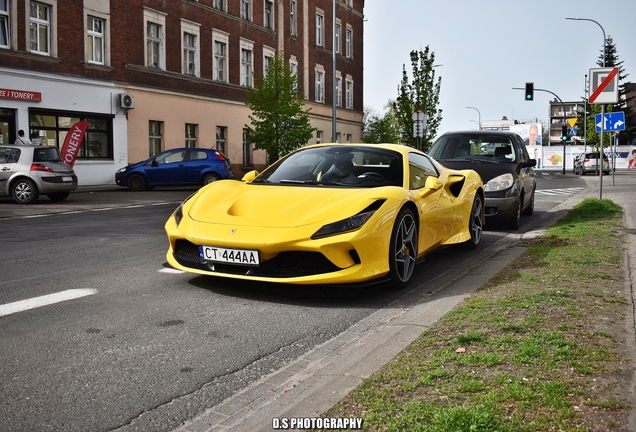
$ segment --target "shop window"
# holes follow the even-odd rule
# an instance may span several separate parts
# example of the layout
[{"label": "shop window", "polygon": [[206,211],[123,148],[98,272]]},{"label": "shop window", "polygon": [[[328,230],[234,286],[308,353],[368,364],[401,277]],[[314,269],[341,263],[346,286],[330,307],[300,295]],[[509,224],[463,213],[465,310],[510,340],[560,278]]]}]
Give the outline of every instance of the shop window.
[{"label": "shop window", "polygon": [[74,124],[80,121],[89,121],[89,125],[82,142],[77,156],[78,160],[85,159],[113,159],[112,118],[107,116],[87,116],[83,114],[71,114],[56,112],[32,110],[29,115],[30,136],[33,143],[61,148],[68,133]]}]

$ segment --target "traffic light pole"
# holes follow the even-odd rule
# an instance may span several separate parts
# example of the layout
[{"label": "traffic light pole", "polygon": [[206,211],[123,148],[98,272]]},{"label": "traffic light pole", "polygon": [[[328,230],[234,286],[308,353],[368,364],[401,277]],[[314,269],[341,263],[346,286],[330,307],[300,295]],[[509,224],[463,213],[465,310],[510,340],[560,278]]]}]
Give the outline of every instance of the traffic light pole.
[{"label": "traffic light pole", "polygon": [[[540,91],[549,93],[556,97],[561,104],[563,112],[563,125],[567,126],[567,121],[565,109],[564,104],[560,97],[556,94],[551,91],[545,89],[533,88],[532,91]],[[564,176],[566,173],[566,144],[567,140],[563,140],[563,170],[562,172]],[[527,88],[512,88],[518,90],[527,90]],[[533,100],[532,98],[527,100]]]}]

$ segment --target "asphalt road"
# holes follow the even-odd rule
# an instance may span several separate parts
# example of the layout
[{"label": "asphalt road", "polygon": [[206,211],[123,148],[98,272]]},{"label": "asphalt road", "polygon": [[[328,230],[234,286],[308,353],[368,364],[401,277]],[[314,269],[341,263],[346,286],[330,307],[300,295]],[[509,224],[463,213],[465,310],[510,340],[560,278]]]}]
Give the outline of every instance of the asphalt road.
[{"label": "asphalt road", "polygon": [[[230,281],[175,272],[165,266],[166,241],[163,225],[172,211],[193,190],[179,189],[134,193],[123,190],[73,193],[65,203],[55,203],[43,198],[37,205],[21,206],[0,198],[0,306],[62,292],[81,293],[85,296],[0,316],[0,425],[12,431],[35,430],[95,431],[118,430],[171,430],[253,382],[341,332],[405,293],[385,290],[383,286],[350,289],[259,284]],[[417,268],[410,288],[427,291],[427,281],[452,270],[478,252],[510,233],[502,229],[488,229],[477,252],[452,247],[434,253]],[[539,173],[534,217],[522,217],[522,231],[530,228],[535,220],[568,196],[589,187],[584,178]]]}]

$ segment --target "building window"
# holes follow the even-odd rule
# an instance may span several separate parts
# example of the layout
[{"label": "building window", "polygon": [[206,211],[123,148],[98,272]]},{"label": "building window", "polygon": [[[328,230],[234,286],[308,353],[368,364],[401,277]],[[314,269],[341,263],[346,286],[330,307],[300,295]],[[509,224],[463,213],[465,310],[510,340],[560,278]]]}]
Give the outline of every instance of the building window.
[{"label": "building window", "polygon": [[150,120],[149,123],[149,158],[161,152],[163,145],[163,138],[162,134],[163,128],[163,122]]},{"label": "building window", "polygon": [[268,29],[273,30],[273,21],[274,17],[273,8],[273,2],[269,0],[265,0],[264,9],[264,27]]},{"label": "building window", "polygon": [[297,35],[297,4],[296,0],[290,0],[290,35],[295,36]]},{"label": "building window", "polygon": [[161,68],[161,49],[160,49],[162,42],[162,26],[154,23],[149,22],[147,25],[147,66],[155,68]]},{"label": "building window", "polygon": [[221,11],[225,11],[224,2],[224,0],[214,0],[213,5],[214,8],[219,10]]},{"label": "building window", "polygon": [[213,41],[214,53],[213,62],[214,80],[224,82],[228,82],[228,73],[227,58],[229,38],[229,34],[217,30],[213,30]]},{"label": "building window", "polygon": [[187,75],[195,75],[195,65],[196,43],[196,36],[192,34],[188,33],[183,33],[183,73]]},{"label": "building window", "polygon": [[217,150],[224,154],[228,154],[226,152],[227,126],[217,126],[216,129],[216,150]]},{"label": "building window", "polygon": [[10,44],[10,21],[9,4],[9,0],[0,0],[0,48],[9,48]]},{"label": "building window", "polygon": [[336,23],[335,30],[335,39],[334,46],[336,53],[340,53],[341,52],[340,48],[341,44],[340,43],[341,27],[340,23]]},{"label": "building window", "polygon": [[335,142],[338,143],[339,143],[341,138],[341,134],[340,132],[336,132]]},{"label": "building window", "polygon": [[325,94],[324,90],[325,84],[325,76],[324,71],[320,70],[316,70],[315,75],[315,102],[325,103],[325,97],[324,99]]},{"label": "building window", "polygon": [[292,56],[289,61],[290,73],[290,75],[297,77],[294,83],[295,90],[298,90],[298,64],[295,57]]},{"label": "building window", "polygon": [[276,54],[276,51],[272,48],[264,46],[263,49],[263,76],[267,75],[267,71],[273,60]]},{"label": "building window", "polygon": [[318,13],[316,15],[316,45],[321,46],[325,45],[324,44],[324,16]]},{"label": "building window", "polygon": [[88,56],[88,62],[96,64],[104,64],[104,38],[105,20],[91,16],[87,16]]},{"label": "building window", "polygon": [[248,21],[251,21],[251,0],[241,0],[241,18]]},{"label": "building window", "polygon": [[346,40],[345,42],[346,46],[346,50],[345,54],[347,58],[352,58],[352,52],[353,50],[352,45],[352,41],[353,31],[351,28],[347,28],[346,31]]},{"label": "building window", "polygon": [[252,87],[252,78],[253,52],[251,49],[243,48],[241,50],[241,85],[247,87]]},{"label": "building window", "polygon": [[197,146],[197,129],[198,125],[194,124],[185,124],[185,147],[192,148],[198,147]]},{"label": "building window", "polygon": [[349,109],[353,109],[353,81],[349,80],[346,80],[346,108]]},{"label": "building window", "polygon": [[165,36],[164,32],[165,26],[165,14],[153,10],[145,9],[144,12],[144,21],[146,32],[146,42],[145,46],[146,62],[146,67],[161,69],[165,69]]},{"label": "building window", "polygon": [[346,137],[346,141],[347,143],[351,143],[352,141],[352,136],[351,134],[347,134]]},{"label": "building window", "polygon": [[323,131],[317,130],[316,133],[316,142],[319,144],[323,142]]},{"label": "building window", "polygon": [[249,136],[248,129],[243,129],[243,167],[252,167],[252,147],[249,141]]},{"label": "building window", "polygon": [[30,2],[30,51],[34,53],[49,55],[51,54],[51,48],[50,44],[51,40],[51,9],[49,5],[36,2]]},{"label": "building window", "polygon": [[33,143],[61,148],[67,135],[75,123],[82,121],[89,121],[89,125],[79,149],[77,159],[113,159],[113,149],[112,118],[107,116],[87,116],[83,114],[32,110],[29,114],[29,121],[30,133]]},{"label": "building window", "polygon": [[337,106],[342,106],[342,78],[340,77],[336,77],[337,97]]}]

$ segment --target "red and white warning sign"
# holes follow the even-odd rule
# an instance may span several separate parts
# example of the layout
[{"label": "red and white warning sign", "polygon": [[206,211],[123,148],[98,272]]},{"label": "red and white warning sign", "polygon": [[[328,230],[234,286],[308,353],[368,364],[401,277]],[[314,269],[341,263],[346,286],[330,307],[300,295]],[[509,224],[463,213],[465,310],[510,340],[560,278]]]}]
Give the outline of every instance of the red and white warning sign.
[{"label": "red and white warning sign", "polygon": [[618,70],[617,66],[612,68],[602,68],[590,69],[589,76],[589,84],[590,92],[589,103],[596,104],[618,103]]}]

